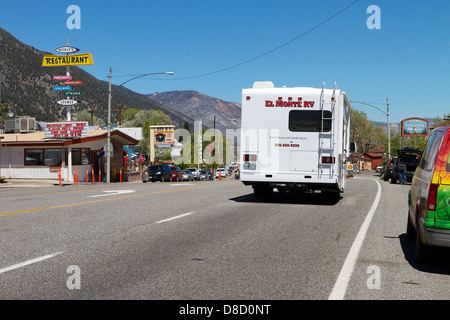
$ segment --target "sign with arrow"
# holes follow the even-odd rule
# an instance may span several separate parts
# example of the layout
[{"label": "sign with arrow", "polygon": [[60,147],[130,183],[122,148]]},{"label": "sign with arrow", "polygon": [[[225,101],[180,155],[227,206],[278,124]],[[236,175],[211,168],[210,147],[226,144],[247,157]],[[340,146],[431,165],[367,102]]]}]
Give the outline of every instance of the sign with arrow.
[{"label": "sign with arrow", "polygon": [[57,102],[59,104],[65,106],[69,106],[74,105],[78,103],[79,103],[79,101],[70,99],[63,99],[65,100],[61,100]]},{"label": "sign with arrow", "polygon": [[72,87],[70,86],[54,86],[53,89],[53,91],[71,91],[72,89]]},{"label": "sign with arrow", "polygon": [[72,80],[72,76],[70,75],[58,75],[60,76],[56,75],[58,76],[53,76],[53,80]]},{"label": "sign with arrow", "polygon": [[74,53],[80,51],[78,48],[68,46],[65,46],[57,48],[54,50],[60,53],[65,53],[69,54],[70,53]]},{"label": "sign with arrow", "polygon": [[70,96],[81,96],[82,94],[82,92],[78,91],[68,91],[64,93],[65,95]]},{"label": "sign with arrow", "polygon": [[64,85],[83,85],[83,81],[81,80],[75,80],[71,81],[64,81]]}]

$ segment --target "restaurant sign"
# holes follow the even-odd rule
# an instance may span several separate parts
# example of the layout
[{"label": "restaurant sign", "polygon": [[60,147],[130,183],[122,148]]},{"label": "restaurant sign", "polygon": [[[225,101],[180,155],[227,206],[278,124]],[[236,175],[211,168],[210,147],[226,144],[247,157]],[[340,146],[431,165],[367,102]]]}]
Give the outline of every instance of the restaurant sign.
[{"label": "restaurant sign", "polygon": [[44,130],[46,138],[73,138],[88,137],[88,122],[58,122],[56,123],[45,123]]}]

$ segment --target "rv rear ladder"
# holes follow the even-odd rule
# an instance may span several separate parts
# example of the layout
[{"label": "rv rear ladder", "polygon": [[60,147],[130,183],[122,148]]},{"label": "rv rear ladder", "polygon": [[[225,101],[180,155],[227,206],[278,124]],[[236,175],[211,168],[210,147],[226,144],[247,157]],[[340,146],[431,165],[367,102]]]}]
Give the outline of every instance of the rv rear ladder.
[{"label": "rv rear ladder", "polygon": [[[321,178],[323,174],[324,169],[328,169],[329,178],[332,178],[335,169],[334,163],[328,164],[322,164],[322,157],[327,156],[332,157],[334,156],[335,140],[335,133],[334,135],[335,125],[334,121],[335,117],[335,106],[336,100],[335,93],[336,95],[337,85],[335,81],[335,87],[332,95],[330,112],[331,110],[331,117],[324,118],[324,109],[325,99],[324,97],[325,83],[323,83],[322,90],[320,98],[320,108],[322,113],[321,122],[321,131],[319,134],[319,148],[318,171],[318,177]],[[330,132],[324,132],[324,121],[331,121],[331,128]],[[325,139],[329,139],[329,147],[324,147]],[[338,160],[339,159],[334,159],[334,162]]]}]

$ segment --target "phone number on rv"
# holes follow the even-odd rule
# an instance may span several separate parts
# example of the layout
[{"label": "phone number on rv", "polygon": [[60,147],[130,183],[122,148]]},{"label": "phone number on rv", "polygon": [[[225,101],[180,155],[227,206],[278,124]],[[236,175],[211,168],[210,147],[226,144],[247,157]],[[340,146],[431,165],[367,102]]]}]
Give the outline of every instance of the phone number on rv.
[{"label": "phone number on rv", "polygon": [[297,144],[287,144],[275,143],[275,147],[298,147],[301,145]]}]

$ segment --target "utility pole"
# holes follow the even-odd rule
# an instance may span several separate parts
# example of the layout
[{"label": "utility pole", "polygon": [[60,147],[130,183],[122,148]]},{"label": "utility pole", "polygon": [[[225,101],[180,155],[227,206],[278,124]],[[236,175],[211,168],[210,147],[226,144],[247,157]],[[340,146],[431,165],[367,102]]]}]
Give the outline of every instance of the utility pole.
[{"label": "utility pole", "polygon": [[119,126],[121,126],[121,114],[123,110],[121,109],[125,106],[119,105],[115,106],[118,107],[118,110],[112,110],[115,111],[119,112]]},{"label": "utility pole", "polygon": [[90,108],[92,109],[89,111],[88,111],[91,115],[91,120],[90,125],[93,126],[93,112],[94,114],[93,107],[93,103]]},{"label": "utility pole", "polygon": [[[109,76],[109,80],[108,103],[108,107],[107,130],[107,171],[106,175],[107,179],[107,183],[110,183],[110,173],[111,165],[110,161],[111,149],[110,141],[111,139],[110,135],[111,127],[111,105],[112,95],[111,97],[112,90],[111,86],[112,76],[112,69],[110,66]],[[139,78],[149,75],[158,74],[163,74],[172,75],[175,73],[171,71],[169,72],[164,72],[150,73],[142,74],[126,81],[121,84],[120,85],[115,87],[116,88],[124,85],[124,84],[136,79]]]},{"label": "utility pole", "polygon": [[107,168],[106,177],[107,177],[106,182],[110,184],[110,165],[111,167],[110,160],[111,148],[110,144],[110,140],[111,116],[111,86],[112,72],[112,68],[110,68],[109,75],[109,83],[108,100],[108,104],[107,125]]},{"label": "utility pole", "polygon": [[388,155],[387,159],[389,160],[391,156],[391,144],[390,129],[389,112],[389,100],[387,97],[387,121],[388,129],[387,127],[388,141]]}]

